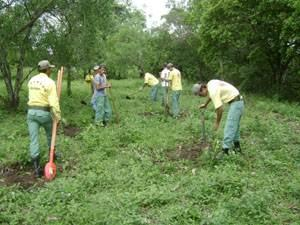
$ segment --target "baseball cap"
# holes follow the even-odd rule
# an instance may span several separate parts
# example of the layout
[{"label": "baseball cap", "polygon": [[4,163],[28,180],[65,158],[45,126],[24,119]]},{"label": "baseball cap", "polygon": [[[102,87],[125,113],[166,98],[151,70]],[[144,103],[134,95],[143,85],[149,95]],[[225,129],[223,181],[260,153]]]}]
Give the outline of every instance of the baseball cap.
[{"label": "baseball cap", "polygon": [[203,85],[198,83],[196,84],[194,84],[192,88],[192,92],[194,95],[198,95],[200,90]]},{"label": "baseball cap", "polygon": [[173,64],[172,63],[168,63],[167,66],[169,68],[173,67]]},{"label": "baseball cap", "polygon": [[42,70],[44,69],[53,68],[55,67],[55,65],[51,65],[49,61],[47,60],[43,60],[38,63],[38,68]]},{"label": "baseball cap", "polygon": [[95,65],[93,68],[94,71],[98,70],[100,67],[99,65]]}]

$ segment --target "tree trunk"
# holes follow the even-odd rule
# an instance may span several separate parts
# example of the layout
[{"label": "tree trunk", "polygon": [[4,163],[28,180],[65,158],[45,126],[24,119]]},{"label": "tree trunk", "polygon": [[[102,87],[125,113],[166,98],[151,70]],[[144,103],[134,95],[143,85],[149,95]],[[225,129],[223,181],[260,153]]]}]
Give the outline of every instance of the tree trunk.
[{"label": "tree trunk", "polygon": [[12,82],[12,79],[11,72],[9,64],[7,60],[7,51],[2,46],[0,49],[0,69],[3,75],[3,77],[5,84],[8,96],[8,100],[9,106],[13,108],[17,108],[19,101],[18,97],[15,94]]},{"label": "tree trunk", "polygon": [[71,71],[71,67],[69,66],[67,66],[67,72],[68,70],[67,77],[67,95],[70,96],[72,95],[71,84],[71,78],[72,80]]},{"label": "tree trunk", "polygon": [[11,74],[9,63],[7,59],[7,52],[5,48],[1,46],[0,55],[0,68],[3,74],[4,79],[8,95],[8,98],[9,106],[14,109],[17,109],[19,105],[19,98],[20,100],[19,94],[22,86],[23,80],[23,73],[24,63],[25,59],[26,49],[32,28],[32,26],[28,28],[28,29],[19,50],[19,58],[18,62],[16,75],[14,87],[13,84],[13,80]]}]

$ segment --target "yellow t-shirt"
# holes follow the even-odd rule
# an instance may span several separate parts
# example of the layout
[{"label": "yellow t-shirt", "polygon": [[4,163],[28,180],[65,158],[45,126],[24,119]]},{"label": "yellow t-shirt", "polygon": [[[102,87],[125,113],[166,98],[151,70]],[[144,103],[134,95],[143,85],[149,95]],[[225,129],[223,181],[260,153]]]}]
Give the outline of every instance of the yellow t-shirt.
[{"label": "yellow t-shirt", "polygon": [[89,74],[87,74],[85,78],[85,80],[87,83],[91,83],[92,82],[94,78],[93,75]]},{"label": "yellow t-shirt", "polygon": [[154,86],[158,84],[159,82],[159,80],[153,75],[149,73],[146,73],[144,79],[144,83],[149,85],[150,86]]},{"label": "yellow t-shirt", "polygon": [[207,85],[209,96],[213,103],[215,108],[216,109],[222,106],[224,104],[222,103],[227,103],[232,100],[237,96],[239,95],[239,91],[232,85],[226,82],[219,80],[212,80],[208,82]]},{"label": "yellow t-shirt", "polygon": [[177,91],[182,90],[181,75],[180,71],[175,68],[174,68],[170,71],[168,80],[172,81],[171,82],[171,88],[173,91]]},{"label": "yellow t-shirt", "polygon": [[48,74],[41,73],[31,78],[28,83],[29,95],[29,100],[27,104],[30,106],[35,106],[50,107],[53,114],[57,120],[61,120],[61,113],[57,94],[55,82],[46,75]]}]

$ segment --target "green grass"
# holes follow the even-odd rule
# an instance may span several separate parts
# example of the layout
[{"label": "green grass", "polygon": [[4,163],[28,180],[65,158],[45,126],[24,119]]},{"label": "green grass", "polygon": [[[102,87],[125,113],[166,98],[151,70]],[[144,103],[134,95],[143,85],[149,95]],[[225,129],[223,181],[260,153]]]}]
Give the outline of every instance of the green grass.
[{"label": "green grass", "polygon": [[[127,100],[125,96],[135,91],[141,84],[142,80],[122,80],[113,82],[112,92],[120,118],[120,124],[114,122],[104,129],[94,127],[91,122],[92,112],[91,107],[80,104],[81,100],[89,101],[89,88],[82,82],[73,82],[73,96],[69,99],[64,90],[61,101],[63,116],[68,122],[81,128],[81,133],[74,138],[58,135],[58,149],[64,154],[63,162],[57,163],[63,167],[64,171],[58,174],[55,180],[40,187],[34,186],[28,189],[23,189],[16,185],[7,187],[0,186],[0,224],[74,224],[78,225],[95,224],[159,224],[164,225],[203,224],[252,224],[300,224],[300,153],[299,149],[300,139],[300,107],[296,104],[281,102],[252,95],[246,96],[246,111],[241,124],[242,147],[245,155],[231,155],[220,161],[212,161],[212,154],[220,150],[214,147],[193,161],[178,157],[172,160],[168,155],[181,147],[186,148],[199,142],[201,134],[200,114],[197,107],[202,99],[190,95],[190,84],[184,84],[185,90],[181,98],[181,107],[185,116],[177,120],[165,116],[159,103],[153,105],[148,100],[148,89],[138,94],[132,100]],[[1,108],[0,113],[1,124],[0,133],[0,165],[7,165],[17,162],[25,165],[29,163],[28,147],[29,143],[26,120],[26,90],[24,85],[20,109],[16,114]],[[222,129],[215,135],[212,131],[214,113],[211,105],[205,113],[208,137],[213,146],[220,146],[222,135]],[[40,140],[44,163],[47,159],[46,141],[43,134]],[[1,85],[2,95],[5,89]]]}]

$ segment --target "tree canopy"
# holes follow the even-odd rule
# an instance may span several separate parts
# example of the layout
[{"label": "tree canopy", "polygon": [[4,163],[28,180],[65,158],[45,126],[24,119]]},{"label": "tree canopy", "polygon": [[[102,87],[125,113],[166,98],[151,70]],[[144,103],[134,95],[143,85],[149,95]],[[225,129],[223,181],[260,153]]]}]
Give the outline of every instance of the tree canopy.
[{"label": "tree canopy", "polygon": [[[78,74],[85,72],[96,64],[105,63],[109,69],[111,77],[119,79],[134,77],[146,71],[150,71],[157,75],[164,62],[172,62],[181,70],[185,78],[195,81],[215,78],[226,79],[246,90],[287,97],[293,99],[299,99],[300,68],[300,2],[295,0],[208,0],[204,1],[192,0],[175,1],[170,0],[167,5],[170,9],[169,13],[163,16],[164,21],[159,27],[147,28],[145,16],[131,5],[131,1],[101,0],[43,0],[35,1],[8,0],[0,2],[0,74],[7,91],[7,101],[13,108],[17,108],[19,100],[19,94],[23,84],[32,73],[40,59],[49,59],[58,66],[65,65],[68,71],[68,80],[70,85],[72,79],[81,78]],[[77,73],[72,72],[72,68],[76,68]]]}]

